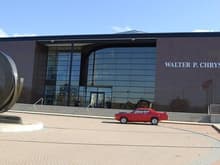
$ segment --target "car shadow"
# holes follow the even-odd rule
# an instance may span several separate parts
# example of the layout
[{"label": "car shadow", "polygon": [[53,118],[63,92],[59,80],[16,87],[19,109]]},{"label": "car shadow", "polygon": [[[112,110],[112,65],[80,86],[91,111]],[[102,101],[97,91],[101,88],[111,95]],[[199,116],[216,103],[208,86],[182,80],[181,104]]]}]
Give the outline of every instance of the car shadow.
[{"label": "car shadow", "polygon": [[107,124],[112,124],[125,125],[153,125],[151,123],[145,122],[140,123],[134,122],[129,122],[126,124],[121,124],[120,122],[114,121],[102,121],[102,123]]}]

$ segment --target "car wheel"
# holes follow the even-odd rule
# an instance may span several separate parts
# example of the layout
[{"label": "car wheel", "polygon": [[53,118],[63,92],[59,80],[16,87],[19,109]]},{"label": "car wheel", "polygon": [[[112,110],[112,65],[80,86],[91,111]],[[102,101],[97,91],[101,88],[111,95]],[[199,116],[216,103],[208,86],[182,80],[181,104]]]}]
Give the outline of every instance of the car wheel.
[{"label": "car wheel", "polygon": [[156,118],[152,118],[151,120],[151,124],[154,125],[158,125],[159,120]]},{"label": "car wheel", "polygon": [[122,124],[126,124],[127,122],[127,118],[126,117],[122,117],[120,120],[121,125]]}]

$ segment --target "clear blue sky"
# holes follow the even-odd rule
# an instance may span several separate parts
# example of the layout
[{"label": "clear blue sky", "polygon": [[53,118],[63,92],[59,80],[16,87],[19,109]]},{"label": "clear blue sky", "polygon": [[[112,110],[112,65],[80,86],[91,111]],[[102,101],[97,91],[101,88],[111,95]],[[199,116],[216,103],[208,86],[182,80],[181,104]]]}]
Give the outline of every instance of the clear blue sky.
[{"label": "clear blue sky", "polygon": [[121,31],[133,29],[149,32],[191,32],[196,30],[207,31],[220,31],[220,0],[134,0],[106,0],[108,1],[100,0],[37,0],[0,0],[0,35],[6,35],[10,36],[17,35],[51,35],[74,34],[102,34],[115,33]]}]

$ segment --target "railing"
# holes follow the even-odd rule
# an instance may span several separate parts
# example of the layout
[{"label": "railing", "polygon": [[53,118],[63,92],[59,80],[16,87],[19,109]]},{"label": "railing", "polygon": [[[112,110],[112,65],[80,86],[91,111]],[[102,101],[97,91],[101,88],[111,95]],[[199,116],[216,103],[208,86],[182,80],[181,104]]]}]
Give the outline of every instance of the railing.
[{"label": "railing", "polygon": [[36,110],[37,110],[37,106],[36,105],[40,103],[40,105],[43,105],[44,103],[44,98],[42,97],[36,101],[33,105],[33,109]]},{"label": "railing", "polygon": [[35,105],[39,103],[42,105],[44,104],[44,98],[42,96],[41,98],[37,100],[34,104]]}]

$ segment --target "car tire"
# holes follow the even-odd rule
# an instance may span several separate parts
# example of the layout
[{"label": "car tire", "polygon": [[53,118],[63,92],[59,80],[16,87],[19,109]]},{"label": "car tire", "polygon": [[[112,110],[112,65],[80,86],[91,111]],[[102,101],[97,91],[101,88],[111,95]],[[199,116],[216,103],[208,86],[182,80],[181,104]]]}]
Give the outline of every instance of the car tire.
[{"label": "car tire", "polygon": [[159,121],[157,117],[156,119],[155,117],[151,119],[151,124],[154,125],[158,125]]},{"label": "car tire", "polygon": [[120,120],[121,125],[122,124],[126,124],[128,120],[127,119],[126,117],[121,117]]}]

